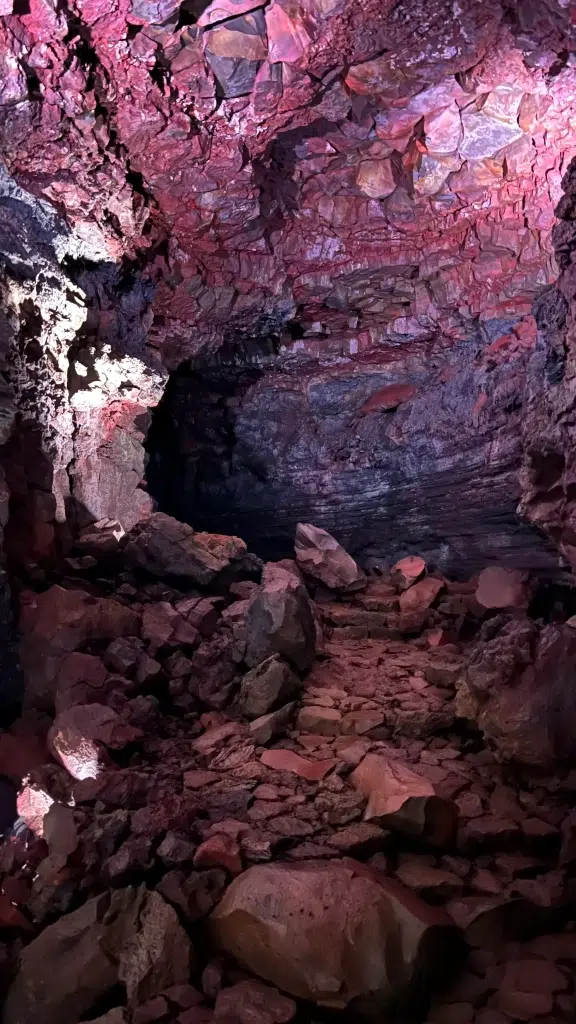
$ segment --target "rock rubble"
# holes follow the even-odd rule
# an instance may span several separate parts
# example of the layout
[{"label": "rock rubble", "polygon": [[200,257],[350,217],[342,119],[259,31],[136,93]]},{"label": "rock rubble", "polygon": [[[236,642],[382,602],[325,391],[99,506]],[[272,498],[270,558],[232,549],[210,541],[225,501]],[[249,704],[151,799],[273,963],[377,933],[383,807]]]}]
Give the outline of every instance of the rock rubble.
[{"label": "rock rubble", "polygon": [[[22,595],[22,638],[28,698],[24,717],[0,738],[0,760],[19,744],[11,775],[18,788],[19,827],[0,842],[0,980],[6,995],[3,1024],[72,1024],[95,1019],[117,1024],[286,1024],[296,1018],[313,1023],[327,1006],[360,1019],[466,1024],[571,1021],[576,1007],[574,906],[573,745],[553,746],[558,708],[539,699],[553,672],[563,673],[569,648],[558,637],[574,635],[571,626],[541,625],[521,607],[503,613],[478,602],[478,580],[457,584],[430,573],[416,555],[352,592],[320,585],[318,572],[308,591],[295,564],[245,564],[246,578],[230,580],[226,564],[205,584],[122,555],[111,575],[103,543],[86,576]],[[167,523],[171,565],[179,565],[174,544],[182,543],[185,564],[191,534]],[[237,540],[201,537],[205,551],[238,551]],[[124,551],[149,543],[139,528],[129,535]],[[500,707],[521,699],[523,715],[501,717]],[[334,546],[323,542],[318,549],[333,567]]]}]

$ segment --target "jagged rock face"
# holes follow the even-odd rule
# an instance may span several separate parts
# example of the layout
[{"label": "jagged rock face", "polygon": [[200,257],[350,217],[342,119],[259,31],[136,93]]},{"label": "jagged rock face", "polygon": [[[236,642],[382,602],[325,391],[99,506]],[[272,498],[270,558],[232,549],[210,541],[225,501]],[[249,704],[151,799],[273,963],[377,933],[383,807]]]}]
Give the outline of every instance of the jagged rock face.
[{"label": "jagged rock face", "polygon": [[[263,373],[246,394],[235,424],[240,471],[215,496],[236,503],[235,519],[208,524],[250,538],[255,514],[267,519],[271,540],[291,535],[299,518],[323,525],[365,556],[402,555],[415,544],[446,569],[468,571],[504,554],[517,566],[538,569],[556,564],[546,543],[516,521],[523,424],[531,438],[525,403],[536,406],[548,384],[555,341],[548,330],[536,336],[530,313],[534,297],[557,277],[551,234],[563,166],[571,155],[576,33],[566,1],[461,0],[456,16],[449,0],[248,2],[241,0],[119,0],[113,7],[90,0],[32,0],[24,5],[3,1],[0,28],[0,152],[13,179],[2,177],[2,240],[8,256],[2,277],[11,379],[23,416],[41,424],[35,457],[47,456],[46,473],[14,473],[27,437],[18,434],[4,464],[24,537],[13,536],[11,548],[34,562],[47,558],[70,516],[77,523],[116,517],[127,530],[153,509],[143,483],[149,410],[159,399],[169,370],[229,340],[274,336],[277,360],[256,362]],[[530,454],[524,486],[528,516],[559,540],[541,505],[538,456]],[[570,555],[570,528],[560,527],[562,551]],[[557,239],[562,263],[570,246],[565,235]],[[196,512],[169,509],[196,523]]]},{"label": "jagged rock face", "polygon": [[150,279],[159,279],[151,343],[160,344],[171,362],[190,353],[199,340],[189,338],[193,324],[207,337],[218,337],[229,324],[252,327],[265,316],[278,324],[290,316],[330,325],[335,310],[353,316],[353,325],[337,315],[335,325],[345,352],[362,351],[384,337],[403,338],[441,330],[455,337],[472,318],[529,312],[532,295],[554,276],[549,238],[575,78],[566,56],[575,35],[565,4],[465,0],[455,15],[448,1],[388,3],[304,0],[300,3],[144,3],[122,0],[112,8],[87,0],[57,6],[52,0],[33,0],[26,12],[3,18],[3,151],[10,170],[26,188],[64,209],[71,225],[116,264],[125,254],[146,263]]},{"label": "jagged rock face", "polygon": [[535,570],[551,570],[559,564],[554,546],[515,514],[521,491],[518,478],[522,457],[522,424],[529,380],[533,390],[546,388],[546,374],[534,368],[536,331],[531,317],[512,328],[497,320],[465,342],[419,342],[387,348],[363,363],[339,362],[327,367],[312,359],[294,366],[281,355],[263,362],[260,372],[214,365],[202,374],[173,374],[150,435],[149,488],[167,512],[200,528],[238,534],[265,556],[288,556],[298,521],[311,521],[329,530],[366,563],[392,560],[417,549],[445,571],[469,574],[492,560]]},{"label": "jagged rock face", "polygon": [[559,267],[561,272],[557,286],[547,291],[540,299],[535,310],[540,329],[539,364],[547,375],[547,386],[543,391],[533,387],[524,424],[524,458],[521,479],[523,497],[520,510],[555,542],[572,567],[576,567],[576,519],[574,503],[576,496],[576,465],[574,453],[575,365],[575,327],[574,316],[576,295],[573,256],[576,239],[574,216],[576,193],[576,161],[572,160],[562,183],[565,194],[555,211],[561,222],[554,227],[553,235]]}]

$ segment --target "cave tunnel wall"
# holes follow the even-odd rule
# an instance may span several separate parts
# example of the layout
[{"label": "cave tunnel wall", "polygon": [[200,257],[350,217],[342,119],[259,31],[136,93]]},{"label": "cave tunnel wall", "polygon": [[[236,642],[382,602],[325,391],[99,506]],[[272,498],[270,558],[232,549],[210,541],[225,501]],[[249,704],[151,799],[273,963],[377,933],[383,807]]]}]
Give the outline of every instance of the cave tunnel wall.
[{"label": "cave tunnel wall", "polygon": [[183,364],[171,376],[148,436],[148,488],[161,509],[204,530],[239,535],[262,557],[290,556],[297,522],[310,521],[331,531],[367,565],[384,563],[416,550],[444,571],[466,576],[493,560],[546,575],[559,569],[558,553],[542,534],[516,514],[520,493],[518,476],[522,455],[522,421],[527,394],[544,386],[546,357],[531,317],[487,322],[458,344],[439,337],[417,344],[392,346],[355,358],[322,361],[314,356],[315,338],[296,340],[277,355],[254,354],[244,347],[227,358]]}]

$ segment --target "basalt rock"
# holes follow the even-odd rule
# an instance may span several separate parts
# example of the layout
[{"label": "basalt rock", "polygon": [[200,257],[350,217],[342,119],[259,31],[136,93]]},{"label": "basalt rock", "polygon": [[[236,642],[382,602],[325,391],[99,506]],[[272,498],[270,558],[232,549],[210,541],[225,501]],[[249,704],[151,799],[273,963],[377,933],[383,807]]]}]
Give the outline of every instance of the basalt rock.
[{"label": "basalt rock", "polygon": [[333,537],[324,530],[309,524],[299,523],[296,529],[295,548],[297,565],[306,573],[321,582],[330,589],[348,592],[365,586],[364,577],[351,557]]},{"label": "basalt rock", "polygon": [[279,654],[297,669],[303,671],[311,667],[315,656],[316,628],[310,600],[303,585],[294,574],[273,563],[268,563],[264,571],[262,583],[249,602],[246,614],[246,662],[253,667],[274,654]]},{"label": "basalt rock", "polygon": [[171,576],[188,578],[199,585],[206,585],[212,582],[231,562],[240,558],[246,553],[246,545],[238,538],[195,532],[191,527],[162,513],[155,513],[133,532],[127,544],[126,556],[135,565],[157,576]]},{"label": "basalt rock", "polygon": [[569,681],[576,652],[576,633],[570,626],[552,624],[540,627],[529,619],[509,620],[500,617],[487,622],[482,628],[477,646],[460,685],[457,702],[460,714],[475,721],[491,741],[502,758],[542,768],[573,757],[575,750],[576,706],[572,687]]},{"label": "basalt rock", "polygon": [[[453,967],[457,967],[462,947],[458,929],[448,916],[425,905],[407,890],[352,860],[319,863],[259,865],[251,868],[233,882],[211,917],[212,932],[218,945],[258,975],[292,995],[330,1007],[345,1008],[361,997],[375,1006],[388,1004],[401,997],[425,998],[434,974],[434,964],[446,966],[446,956],[454,956]],[[329,944],[321,938],[330,934]]]}]

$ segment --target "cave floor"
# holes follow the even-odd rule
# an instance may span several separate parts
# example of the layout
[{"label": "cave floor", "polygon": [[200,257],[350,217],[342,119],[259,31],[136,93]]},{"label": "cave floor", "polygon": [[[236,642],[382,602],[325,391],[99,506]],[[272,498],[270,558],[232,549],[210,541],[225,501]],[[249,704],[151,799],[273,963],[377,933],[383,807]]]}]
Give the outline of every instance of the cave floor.
[{"label": "cave floor", "polygon": [[[478,733],[455,718],[456,684],[466,667],[469,647],[461,642],[435,646],[434,631],[403,639],[384,626],[378,581],[372,582],[365,594],[350,600],[320,599],[317,605],[325,636],[294,710],[295,722],[274,740],[240,717],[218,672],[226,656],[213,634],[201,678],[213,698],[203,701],[185,691],[182,660],[192,656],[190,635],[167,644],[166,615],[173,629],[177,594],[164,584],[120,588],[119,594],[128,606],[144,608],[148,648],[128,705],[112,689],[95,697],[142,729],[142,743],[115,755],[96,777],[77,782],[72,799],[55,766],[35,768],[23,787],[18,807],[29,822],[56,802],[66,806],[73,841],[44,833],[44,839],[14,838],[0,847],[0,871],[18,931],[26,939],[96,893],[143,882],[175,907],[197,951],[193,977],[200,1005],[183,1012],[165,1000],[136,1021],[188,1024],[222,1019],[212,1010],[218,991],[246,976],[198,939],[198,930],[229,881],[252,864],[354,858],[403,883],[432,905],[445,908],[464,930],[470,949],[467,968],[421,1020],[442,1024],[573,1023],[576,1009],[576,931],[573,924],[573,840],[565,828],[576,788],[574,773],[527,775],[499,763]],[[353,776],[368,754],[381,758],[369,803],[382,797],[379,788],[389,766],[388,785],[415,801],[402,814],[369,818],[365,796]],[[424,801],[432,794],[459,809],[457,836],[445,841],[439,808]],[[103,841],[113,817],[130,812],[130,824],[111,842]],[[298,1021],[320,1021],[321,1013],[299,1006]],[[37,731],[29,740],[32,761],[41,762]],[[162,695],[156,661],[171,680]],[[21,945],[11,937],[7,952],[13,956]],[[99,644],[83,646],[95,660]],[[208,611],[219,603],[201,598]],[[14,726],[24,745],[25,727]],[[116,674],[105,685],[119,685]]]}]

